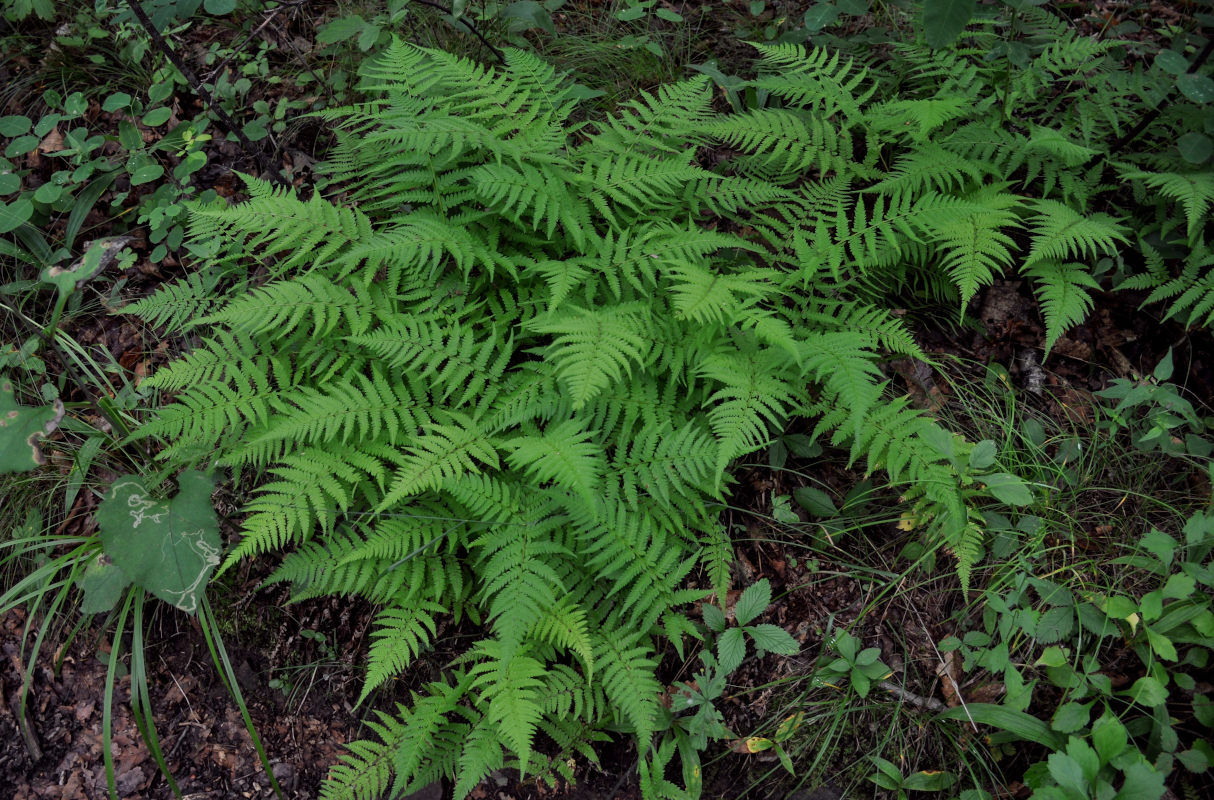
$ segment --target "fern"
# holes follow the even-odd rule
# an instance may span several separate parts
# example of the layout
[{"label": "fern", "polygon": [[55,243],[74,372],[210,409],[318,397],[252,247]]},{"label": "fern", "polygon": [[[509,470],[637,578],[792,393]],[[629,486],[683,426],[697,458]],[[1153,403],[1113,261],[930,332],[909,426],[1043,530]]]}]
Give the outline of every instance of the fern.
[{"label": "fern", "polygon": [[[204,284],[172,288],[129,309],[154,323],[192,323],[200,333],[196,349],[149,380],[175,399],[136,435],[166,439],[163,457],[174,465],[205,460],[254,472],[258,482],[228,561],[288,549],[270,581],[293,583],[296,597],[355,594],[379,605],[361,701],[422,659],[447,619],[467,620],[471,634],[441,681],[368,724],[374,738],[354,744],[323,790],[324,798],[395,796],[443,776],[465,797],[488,772],[510,765],[543,775],[564,770],[553,750],[590,759],[606,731],[629,732],[646,754],[659,727],[660,649],[700,635],[685,609],[708,593],[687,583],[701,567],[719,597],[728,591],[733,548],[719,518],[733,463],[763,450],[797,416],[813,417],[814,432],[905,488],[908,499],[931,512],[934,542],[953,549],[964,581],[979,557],[962,477],[931,445],[935,423],[886,398],[881,356],[924,354],[879,294],[901,274],[938,282],[966,303],[999,273],[1017,266],[1038,285],[1052,338],[1082,315],[1091,279],[1076,263],[1115,252],[1126,236],[1111,215],[1065,212],[1056,200],[1015,195],[1010,171],[1045,164],[1059,177],[1081,153],[1051,134],[980,136],[982,70],[970,67],[940,91],[914,91],[905,101],[878,103],[879,70],[823,49],[761,44],[755,88],[770,93],[771,107],[732,117],[715,113],[707,81],[695,78],[645,94],[610,116],[587,118],[562,77],[532,55],[509,50],[503,70],[397,42],[364,69],[367,102],[320,114],[339,128],[323,192],[305,201],[250,177],[248,202],[194,206],[191,234],[214,242],[224,269],[258,262],[267,281],[233,288],[222,304],[202,301]],[[732,151],[710,170],[702,149],[716,142]],[[648,782],[664,793],[661,743]],[[1071,189],[1086,192],[1091,181],[1077,174]]]}]

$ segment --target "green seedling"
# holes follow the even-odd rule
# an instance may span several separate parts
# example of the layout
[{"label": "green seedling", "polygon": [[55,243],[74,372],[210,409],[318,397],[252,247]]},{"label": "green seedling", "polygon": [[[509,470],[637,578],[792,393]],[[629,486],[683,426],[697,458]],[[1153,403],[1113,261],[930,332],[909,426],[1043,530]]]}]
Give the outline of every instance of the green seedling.
[{"label": "green seedling", "polygon": [[860,642],[857,638],[846,631],[840,631],[834,638],[831,645],[838,656],[832,659],[825,653],[814,678],[816,684],[842,690],[845,683],[849,682],[861,698],[867,697],[873,683],[888,678],[893,672],[880,659],[880,650],[876,648],[859,649]]}]

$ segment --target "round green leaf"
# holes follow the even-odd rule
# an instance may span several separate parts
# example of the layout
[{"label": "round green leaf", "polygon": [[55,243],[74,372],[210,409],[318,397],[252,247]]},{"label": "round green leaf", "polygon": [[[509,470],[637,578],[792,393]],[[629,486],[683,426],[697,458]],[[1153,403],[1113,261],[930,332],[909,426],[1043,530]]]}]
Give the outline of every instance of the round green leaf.
[{"label": "round green leaf", "polygon": [[162,176],[164,172],[163,166],[157,164],[147,164],[140,167],[133,172],[130,177],[131,186],[141,185],[155,180]]},{"label": "round green leaf", "polygon": [[1185,97],[1197,103],[1203,104],[1214,100],[1214,80],[1206,76],[1193,73],[1186,73],[1177,77],[1177,86]]},{"label": "round green leaf", "polygon": [[1157,56],[1155,62],[1162,70],[1174,75],[1180,75],[1186,72],[1189,66],[1188,61],[1184,56],[1174,51],[1168,50],[1163,50]]},{"label": "round green leaf", "polygon": [[149,127],[157,127],[167,122],[172,115],[172,109],[165,107],[161,107],[149,111],[142,119],[143,124]]},{"label": "round green leaf", "polygon": [[134,582],[161,599],[188,613],[195,613],[200,595],[211,573],[220,561],[220,543],[218,523],[210,498],[212,489],[211,477],[190,469],[178,477],[179,493],[171,500],[152,496],[139,476],[125,476],[116,480],[96,513],[103,548],[117,566]]},{"label": "round green leaf", "polygon": [[21,184],[21,177],[15,174],[6,172],[0,174],[0,196],[15,193],[20,190]]},{"label": "round green leaf", "polygon": [[31,130],[32,122],[30,118],[22,115],[12,115],[0,117],[0,136],[11,138],[26,134]]},{"label": "round green leaf", "polygon": [[48,182],[39,187],[34,193],[33,198],[36,202],[47,204],[53,203],[63,194],[63,186]]},{"label": "round green leaf", "polygon": [[817,32],[831,24],[836,20],[839,14],[838,8],[831,4],[821,2],[812,6],[805,14],[803,24],[810,33]]},{"label": "round green leaf", "polygon": [[1051,729],[1064,733],[1075,733],[1088,724],[1090,717],[1091,702],[1084,704],[1073,702],[1068,702],[1058,707],[1051,722]]},{"label": "round green leaf", "polygon": [[82,116],[88,110],[88,101],[81,92],[72,92],[66,99],[64,103],[64,111],[70,117]]},{"label": "round green leaf", "polygon": [[132,96],[124,92],[118,92],[108,96],[102,104],[102,111],[111,112],[127,108],[130,104],[132,100]]},{"label": "round green leaf", "polygon": [[1201,164],[1208,160],[1214,151],[1214,142],[1204,134],[1196,132],[1190,132],[1178,138],[1177,146],[1181,155],[1188,163]]},{"label": "round green leaf", "polygon": [[39,137],[30,135],[23,135],[13,140],[6,148],[4,152],[5,157],[10,158],[24,155],[32,151],[39,143]]}]

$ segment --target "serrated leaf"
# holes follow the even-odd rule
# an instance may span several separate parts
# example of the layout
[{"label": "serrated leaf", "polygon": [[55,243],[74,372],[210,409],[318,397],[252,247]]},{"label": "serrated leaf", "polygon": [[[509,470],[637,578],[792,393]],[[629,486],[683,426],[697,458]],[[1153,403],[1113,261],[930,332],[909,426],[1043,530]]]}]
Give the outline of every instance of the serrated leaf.
[{"label": "serrated leaf", "polygon": [[722,673],[727,674],[732,673],[741,663],[745,656],[746,645],[741,628],[731,628],[721,635],[717,642],[718,662]]},{"label": "serrated leaf", "polygon": [[705,625],[711,630],[716,633],[722,633],[726,627],[726,618],[724,612],[715,606],[705,603],[702,607],[702,614]]},{"label": "serrated leaf", "polygon": [[756,647],[765,651],[782,655],[791,655],[797,653],[799,649],[798,643],[789,633],[779,626],[771,624],[762,624],[746,627],[745,629],[755,643]]},{"label": "serrated leaf", "polygon": [[1164,782],[1165,776],[1146,763],[1134,763],[1124,768],[1124,780],[1121,790],[1115,795],[1114,800],[1157,800],[1164,795],[1165,787]]},{"label": "serrated leaf", "polygon": [[978,442],[971,451],[968,459],[969,467],[977,470],[986,469],[994,465],[997,454],[997,446],[995,442],[989,439]]},{"label": "serrated leaf", "polygon": [[765,611],[771,600],[771,589],[769,581],[765,577],[744,590],[738,599],[735,608],[735,617],[739,625],[747,625]]},{"label": "serrated leaf", "polygon": [[1058,707],[1051,721],[1051,728],[1062,733],[1075,733],[1088,724],[1090,718],[1091,702],[1085,704],[1074,702],[1067,702]]},{"label": "serrated leaf", "polygon": [[1159,706],[1166,702],[1168,694],[1166,687],[1156,678],[1145,675],[1137,680],[1126,693],[1132,700],[1140,705],[1147,707]]},{"label": "serrated leaf", "polygon": [[134,582],[161,599],[192,615],[197,610],[198,599],[211,573],[219,563],[221,546],[218,523],[211,501],[212,481],[206,474],[192,470],[181,473],[178,479],[179,493],[171,500],[152,496],[139,476],[125,476],[116,480],[96,513],[103,549],[116,565]]}]

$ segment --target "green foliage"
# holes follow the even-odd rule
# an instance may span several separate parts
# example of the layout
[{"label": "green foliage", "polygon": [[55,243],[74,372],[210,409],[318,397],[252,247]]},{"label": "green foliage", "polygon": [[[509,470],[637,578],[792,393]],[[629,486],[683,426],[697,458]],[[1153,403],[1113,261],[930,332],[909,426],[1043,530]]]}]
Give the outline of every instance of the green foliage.
[{"label": "green foliage", "polygon": [[[835,191],[850,207],[821,203],[823,217],[795,228],[773,204],[810,202],[814,185],[793,190],[810,152],[835,123],[863,129],[864,104],[875,90],[849,62],[787,48],[764,48],[765,86],[786,96],[813,125],[780,128],[782,138],[741,138],[712,110],[703,78],[659,89],[571,136],[575,101],[554,70],[526,53],[508,51],[505,68],[495,73],[444,53],[397,44],[365,70],[369,104],[325,113],[342,131],[328,172],[353,205],[296,197],[249,178],[250,201],[234,207],[197,203],[190,232],[225,264],[256,254],[272,279],[189,322],[205,331],[200,347],[144,382],[146,387],[176,392],[176,401],[137,434],[170,440],[163,456],[184,465],[201,461],[268,469],[268,479],[246,507],[245,536],[227,560],[301,544],[274,577],[295,582],[301,594],[359,593],[383,605],[365,696],[420,656],[432,639],[436,614],[476,610],[489,629],[460,659],[465,676],[433,688],[435,703],[379,723],[385,745],[359,745],[335,774],[326,796],[370,796],[384,787],[387,752],[400,789],[444,772],[466,787],[502,763],[547,771],[535,743],[540,732],[568,724],[567,711],[544,703],[571,664],[591,694],[578,706],[588,734],[602,725],[631,731],[644,746],[658,728],[657,634],[679,641],[696,630],[679,608],[703,593],[681,588],[706,543],[718,538],[715,516],[732,460],[761,449],[794,414],[820,414],[819,431],[911,486],[946,541],[958,540],[968,523],[959,479],[924,441],[934,426],[901,406],[879,404],[884,382],[874,363],[879,346],[919,352],[896,320],[874,308],[840,301],[812,279],[813,249],[829,254],[838,277],[858,271],[902,236],[927,235],[926,220],[948,202],[942,195],[902,193],[869,215],[859,194]],[[773,208],[767,225],[783,227],[783,245],[700,229],[705,211]],[[146,319],[181,323],[204,302],[198,283],[169,289],[131,309]],[[743,634],[765,652],[792,652],[787,633],[747,622],[721,637],[733,663]],[[695,165],[696,142],[744,143],[752,149],[716,173]],[[871,164],[832,144],[836,173],[870,175]],[[719,591],[728,554],[704,552]],[[788,111],[764,115],[780,126]]]}]

